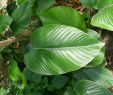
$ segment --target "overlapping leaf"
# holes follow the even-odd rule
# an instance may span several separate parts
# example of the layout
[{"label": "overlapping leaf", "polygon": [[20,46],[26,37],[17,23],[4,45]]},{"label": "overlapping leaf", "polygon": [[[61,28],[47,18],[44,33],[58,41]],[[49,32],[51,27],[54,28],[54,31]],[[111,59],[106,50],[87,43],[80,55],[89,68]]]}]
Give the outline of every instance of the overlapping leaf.
[{"label": "overlapping leaf", "polygon": [[82,69],[78,71],[75,73],[75,77],[79,79],[77,80],[85,79],[93,81],[97,84],[104,87],[109,88],[112,86],[113,86],[113,76],[111,72],[105,68],[93,68],[87,69],[89,68],[85,69]]},{"label": "overlapping leaf", "polygon": [[75,27],[76,28],[83,30],[86,30],[86,26],[84,20],[79,12],[69,7],[62,6],[59,6],[51,8],[39,15],[39,16],[41,20],[44,25],[47,24],[61,24]]},{"label": "overlapping leaf", "polygon": [[93,16],[91,23],[92,25],[98,27],[109,30],[113,31],[113,4],[111,5],[110,5],[100,10],[97,14]]},{"label": "overlapping leaf", "polygon": [[25,63],[30,70],[36,73],[48,75],[56,74],[60,74],[68,72],[77,70],[83,67],[93,60],[98,54],[103,46],[103,43],[102,43],[97,39],[96,38],[73,27],[62,25],[57,25],[51,24],[53,25],[47,25],[35,30],[31,36],[30,40],[33,47],[32,51],[26,54],[24,58],[25,62]]},{"label": "overlapping leaf", "polygon": [[105,89],[105,88],[98,85],[91,81],[85,80],[82,80],[78,81],[75,85],[74,92],[75,93],[71,95],[113,95],[108,89]]},{"label": "overlapping leaf", "polygon": [[[104,60],[104,49],[103,47],[100,51],[100,53],[90,62],[91,63],[86,66],[87,67],[89,68],[90,67],[100,66],[98,65],[102,66],[103,65],[104,67],[105,63],[103,62]],[[89,28],[87,33],[92,36],[96,38],[101,41],[102,41],[101,37],[100,36],[96,31],[90,29]]]},{"label": "overlapping leaf", "polygon": [[97,9],[101,9],[112,4],[113,4],[113,0],[80,0],[81,3],[85,6],[91,8]]}]

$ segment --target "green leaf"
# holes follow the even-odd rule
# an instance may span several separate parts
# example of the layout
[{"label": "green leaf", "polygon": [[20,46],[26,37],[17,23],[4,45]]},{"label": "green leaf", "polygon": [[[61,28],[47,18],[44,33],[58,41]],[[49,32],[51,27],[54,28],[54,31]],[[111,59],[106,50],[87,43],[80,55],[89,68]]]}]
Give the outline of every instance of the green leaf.
[{"label": "green leaf", "polygon": [[96,1],[97,0],[80,0],[81,3],[85,6],[91,8],[93,7]]},{"label": "green leaf", "polygon": [[105,57],[104,58],[104,54],[103,49],[101,49],[99,54],[89,63],[91,64],[87,64],[92,67],[93,65],[93,67],[96,66],[102,66],[103,65],[104,67],[105,63],[103,62]]},{"label": "green leaf", "polygon": [[22,87],[23,89],[27,84],[26,83],[26,79],[24,75],[20,70],[16,61],[12,59],[10,59],[8,69],[8,75],[10,79],[14,81],[18,81],[21,76],[22,82],[23,80]]},{"label": "green leaf", "polygon": [[36,74],[30,71],[26,68],[24,71],[24,72],[26,76],[27,80],[34,82],[35,84],[39,84],[41,81],[43,76],[38,74]]},{"label": "green leaf", "polygon": [[41,74],[50,75],[54,74],[55,75],[77,70],[83,67],[93,60],[98,54],[103,46],[103,43],[101,42],[97,39],[92,36],[85,33],[80,30],[76,29],[76,28],[64,25],[50,24],[52,25],[46,25],[40,28],[36,29],[33,33],[30,38],[31,43],[33,47],[33,49],[28,53],[24,56],[24,59],[25,63],[30,70],[36,73]]},{"label": "green leaf", "polygon": [[100,9],[101,9],[109,5],[113,4],[113,0],[80,0],[81,3],[85,6],[89,8]]},{"label": "green leaf", "polygon": [[[104,51],[105,51],[103,47],[100,51],[100,53],[90,62],[91,63],[86,66],[86,67],[90,68],[89,67],[102,66],[103,65],[104,67],[104,61],[103,63],[104,59]],[[89,31],[87,33],[92,36],[96,38],[101,41],[102,41],[101,37],[100,36],[96,31],[90,29],[86,30]]]},{"label": "green leaf", "polygon": [[113,4],[113,0],[97,0],[95,6],[95,8],[101,9],[110,5]]},{"label": "green leaf", "polygon": [[100,35],[95,31],[90,29],[87,29],[87,33],[92,36],[96,38],[101,41],[102,41],[102,39]]},{"label": "green leaf", "polygon": [[54,5],[55,1],[56,0],[36,0],[35,5],[36,3],[37,8],[37,12],[39,15],[39,13],[44,11],[48,9],[49,8]]},{"label": "green leaf", "polygon": [[27,1],[22,4],[16,9],[15,10],[12,15],[13,21],[12,26],[11,24],[11,28],[14,34],[16,35],[24,31],[24,30],[28,25],[30,23],[31,13],[31,8],[34,2],[34,0],[30,0],[32,1]]},{"label": "green leaf", "polygon": [[10,60],[8,70],[8,74],[10,79],[14,81],[18,81],[20,76],[21,76],[21,72],[18,67],[17,62],[14,60]]},{"label": "green leaf", "polygon": [[91,24],[94,26],[98,27],[109,30],[113,31],[113,10],[112,12],[113,8],[113,4],[111,5],[110,5],[102,9],[95,15],[93,17],[91,21]]},{"label": "green leaf", "polygon": [[86,26],[84,20],[79,12],[74,9],[73,9],[69,7],[61,6],[56,6],[58,7],[53,7],[49,9],[41,14],[39,16],[41,20],[44,25],[47,24],[61,24],[65,25],[72,26],[81,30],[86,30]]},{"label": "green leaf", "polygon": [[97,85],[97,84],[94,83],[94,82],[86,80],[82,80],[78,81],[75,85],[75,87],[73,91],[76,93],[74,94],[72,95],[113,95],[109,90]]},{"label": "green leaf", "polygon": [[112,86],[113,86],[113,76],[112,72],[111,72],[105,68],[93,68],[87,69],[89,68],[85,69],[82,69],[76,72],[75,71],[75,76],[78,80],[85,79],[93,81],[97,84],[104,87],[109,88]]},{"label": "green leaf", "polygon": [[7,27],[11,24],[12,20],[12,18],[7,15],[3,14],[0,14],[0,33],[4,32]]},{"label": "green leaf", "polygon": [[68,81],[68,77],[61,75],[57,75],[59,76],[55,76],[52,81],[52,85],[57,89],[60,89],[64,87]]}]

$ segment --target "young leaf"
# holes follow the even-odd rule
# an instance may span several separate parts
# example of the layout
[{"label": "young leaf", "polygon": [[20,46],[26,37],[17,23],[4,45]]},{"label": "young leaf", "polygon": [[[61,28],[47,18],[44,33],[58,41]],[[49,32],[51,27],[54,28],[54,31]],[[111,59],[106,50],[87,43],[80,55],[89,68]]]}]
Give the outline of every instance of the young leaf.
[{"label": "young leaf", "polygon": [[8,25],[9,27],[12,21],[12,18],[7,15],[3,14],[0,14],[0,33],[4,32],[4,31],[7,27]]},{"label": "young leaf", "polygon": [[73,91],[74,91],[74,94],[72,95],[113,95],[108,89],[105,89],[105,88],[98,85],[91,81],[87,80],[82,80],[78,81],[75,85],[75,87]]},{"label": "young leaf", "polygon": [[17,62],[14,60],[10,60],[8,70],[8,74],[10,79],[14,81],[18,81],[20,76],[21,76],[21,72],[18,67]]},{"label": "young leaf", "polygon": [[109,87],[113,86],[113,76],[112,72],[111,72],[105,68],[92,68],[88,69],[89,68],[85,69],[82,69],[76,72],[75,73],[75,77],[79,79],[77,80],[85,79],[93,81],[97,84],[106,88],[111,88]]},{"label": "young leaf", "polygon": [[30,38],[33,49],[28,53],[24,56],[24,59],[25,63],[30,70],[34,72],[39,74],[52,75],[52,74],[55,75],[64,73],[77,70],[83,67],[93,60],[98,54],[103,46],[103,43],[97,39],[92,36],[85,33],[80,30],[76,29],[76,28],[64,25],[50,24],[52,25],[46,25],[34,31]]},{"label": "young leaf", "polygon": [[63,25],[61,24],[65,25],[72,26],[81,30],[86,30],[86,26],[84,20],[79,12],[74,9],[73,9],[69,7],[62,6],[59,6],[51,8],[39,15],[39,16],[41,20],[44,25],[47,24],[60,24]]},{"label": "young leaf", "polygon": [[102,9],[95,15],[93,17],[91,21],[91,24],[94,26],[98,27],[109,30],[113,31],[113,4],[111,5],[110,5]]},{"label": "young leaf", "polygon": [[32,1],[26,1],[22,4],[16,9],[15,10],[12,15],[13,21],[12,26],[11,24],[11,28],[14,34],[16,35],[24,31],[24,30],[28,25],[30,21],[31,15],[31,8],[34,2],[34,0],[30,0]]},{"label": "young leaf", "polygon": [[20,70],[18,66],[16,61],[12,59],[9,61],[8,71],[8,75],[10,79],[14,81],[18,81],[21,76],[22,82],[23,80],[22,87],[23,88],[27,85],[26,80],[24,75]]}]

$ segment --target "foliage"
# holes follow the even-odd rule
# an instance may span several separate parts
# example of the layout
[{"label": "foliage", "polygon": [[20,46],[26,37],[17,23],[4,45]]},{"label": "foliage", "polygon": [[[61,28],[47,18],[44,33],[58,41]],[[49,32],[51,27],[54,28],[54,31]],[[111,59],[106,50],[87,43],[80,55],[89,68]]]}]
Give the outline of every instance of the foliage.
[{"label": "foliage", "polygon": [[[15,0],[17,1],[10,2],[5,9],[2,7],[0,14],[0,35],[1,60],[6,60],[7,65],[6,68],[8,75],[8,84],[6,88],[1,86],[0,93],[1,95],[5,95],[10,92],[13,95],[113,95],[113,93],[107,89],[113,86],[113,76],[111,72],[105,67],[104,52],[104,44],[100,36],[97,32],[93,30],[94,26],[98,27],[102,29],[113,30],[113,18],[112,14],[113,6],[113,0],[103,0],[103,2],[100,0],[79,0],[86,8],[86,12],[81,12],[77,10],[70,7],[62,6],[55,6],[55,0]],[[90,12],[99,10],[93,16]]]}]

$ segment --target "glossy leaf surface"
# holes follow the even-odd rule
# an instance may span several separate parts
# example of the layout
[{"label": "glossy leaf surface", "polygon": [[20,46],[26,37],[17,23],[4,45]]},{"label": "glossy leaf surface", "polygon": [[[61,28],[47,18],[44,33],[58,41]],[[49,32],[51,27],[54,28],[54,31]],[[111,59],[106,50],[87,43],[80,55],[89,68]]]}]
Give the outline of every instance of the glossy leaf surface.
[{"label": "glossy leaf surface", "polygon": [[28,53],[24,56],[25,63],[30,70],[36,73],[48,75],[52,75],[53,74],[55,75],[64,73],[77,70],[83,67],[93,60],[98,54],[103,46],[103,45],[104,44],[94,37],[83,32],[82,31],[72,27],[63,25],[57,25],[51,24],[53,25],[47,25],[37,29],[37,30],[34,31],[30,38],[32,46],[33,49]]}]

